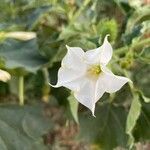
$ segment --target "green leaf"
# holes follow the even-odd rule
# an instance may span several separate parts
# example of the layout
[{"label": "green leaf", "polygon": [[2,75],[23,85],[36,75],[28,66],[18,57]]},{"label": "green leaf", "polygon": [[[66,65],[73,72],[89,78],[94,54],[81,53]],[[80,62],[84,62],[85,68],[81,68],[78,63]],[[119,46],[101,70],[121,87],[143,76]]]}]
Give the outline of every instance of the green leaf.
[{"label": "green leaf", "polygon": [[38,49],[37,43],[35,39],[29,41],[23,42],[11,39],[9,39],[2,43],[0,45],[0,54],[3,58],[4,56],[6,68],[11,69],[19,68],[23,68],[27,71],[31,72],[35,72],[43,65],[47,62],[46,59],[45,59],[39,54]]},{"label": "green leaf", "polygon": [[78,122],[79,124],[78,115],[78,107],[79,103],[78,102],[73,95],[70,95],[68,98],[69,103],[71,112],[73,117],[77,124]]},{"label": "green leaf", "polygon": [[3,150],[7,150],[7,148],[2,138],[0,136],[0,149]]},{"label": "green leaf", "polygon": [[44,144],[42,138],[43,135],[47,133],[53,125],[51,121],[43,114],[43,107],[39,106],[28,106],[20,107],[16,105],[11,105],[5,106],[7,105],[2,105],[0,108],[0,145],[2,150],[21,150],[19,149],[28,150],[34,150],[32,149],[41,150],[48,150],[48,149]]},{"label": "green leaf", "polygon": [[130,148],[132,148],[134,144],[134,140],[133,131],[136,125],[136,123],[140,115],[141,111],[141,104],[139,99],[139,95],[136,93],[134,96],[133,100],[132,101],[128,116],[127,116],[126,131],[126,132],[129,136],[129,142],[128,140]]},{"label": "green leaf", "polygon": [[142,22],[150,19],[150,6],[149,5],[145,5],[147,6],[144,6],[136,10],[131,16],[128,20],[127,26],[126,29],[126,33],[129,33],[133,31],[131,30],[135,27],[134,26],[139,24],[142,23]]},{"label": "green leaf", "polygon": [[132,30],[132,31],[128,33],[123,36],[124,43],[129,45],[130,44],[131,44],[133,39],[141,35],[141,31],[142,25],[135,25]]},{"label": "green leaf", "polygon": [[30,29],[34,28],[34,27],[41,16],[47,12],[51,7],[48,5],[46,6],[42,6],[38,8],[33,9],[32,11],[28,11],[27,20],[27,27]]},{"label": "green leaf", "polygon": [[145,103],[149,103],[150,102],[150,98],[146,97],[147,96],[142,95],[142,97]]},{"label": "green leaf", "polygon": [[68,46],[75,47],[80,47],[84,50],[86,51],[87,50],[96,48],[96,45],[92,42],[86,39],[76,39],[74,40],[73,40],[67,43]]},{"label": "green leaf", "polygon": [[137,66],[133,72],[134,74],[133,73],[134,78],[134,82],[137,88],[141,90],[143,94],[147,97],[150,97],[149,86],[150,88],[150,76],[149,71],[150,73],[150,68],[148,64],[143,64],[140,60],[137,64]]},{"label": "green leaf", "polygon": [[125,147],[126,145],[127,140],[127,136],[125,133],[125,128],[126,112],[124,108],[120,106],[115,106],[112,104],[104,104],[102,105],[97,107],[95,115],[96,115],[96,118],[92,116],[88,113],[88,115],[86,112],[80,115],[79,119],[80,125],[80,130],[79,139],[85,141],[89,143],[93,143],[98,144],[100,148],[98,149],[111,150],[116,147],[119,146]]},{"label": "green leaf", "polygon": [[60,34],[59,36],[59,40],[66,39],[71,38],[69,37],[75,36],[79,34],[79,32],[75,30],[76,29],[72,26],[67,26],[69,27],[64,28]]},{"label": "green leaf", "polygon": [[150,140],[150,129],[149,131],[150,127],[150,103],[142,103],[141,114],[136,124],[136,125],[135,129],[133,133],[136,141],[143,141]]},{"label": "green leaf", "polygon": [[131,11],[131,7],[129,5],[129,1],[127,0],[114,0],[115,3],[116,1],[116,3],[120,9],[121,9],[123,13],[127,14]]},{"label": "green leaf", "polygon": [[136,92],[138,92],[142,99],[145,103],[149,103],[150,102],[150,98],[145,96],[143,92],[139,90]]}]

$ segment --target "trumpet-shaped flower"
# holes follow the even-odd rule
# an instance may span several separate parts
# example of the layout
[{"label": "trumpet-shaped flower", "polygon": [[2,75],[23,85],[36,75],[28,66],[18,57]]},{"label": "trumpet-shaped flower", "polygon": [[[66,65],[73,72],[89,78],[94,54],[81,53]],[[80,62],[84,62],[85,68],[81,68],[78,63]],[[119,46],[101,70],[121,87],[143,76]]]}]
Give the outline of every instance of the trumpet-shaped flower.
[{"label": "trumpet-shaped flower", "polygon": [[73,91],[75,97],[80,103],[89,108],[92,112],[92,113],[94,117],[95,106],[96,102],[100,99],[105,92],[110,93],[112,93],[118,91],[123,85],[129,81],[131,80],[125,77],[114,75],[106,66],[110,60],[113,52],[111,44],[108,41],[108,35],[107,35],[104,40],[103,45],[95,49],[84,52],[81,48],[77,47],[72,47],[66,46],[68,50],[68,51],[66,55],[63,59],[61,65],[61,66],[58,72],[58,79],[57,83],[54,87],[58,87],[63,86]]},{"label": "trumpet-shaped flower", "polygon": [[6,82],[7,81],[11,78],[10,74],[9,73],[5,71],[0,69],[0,81]]}]

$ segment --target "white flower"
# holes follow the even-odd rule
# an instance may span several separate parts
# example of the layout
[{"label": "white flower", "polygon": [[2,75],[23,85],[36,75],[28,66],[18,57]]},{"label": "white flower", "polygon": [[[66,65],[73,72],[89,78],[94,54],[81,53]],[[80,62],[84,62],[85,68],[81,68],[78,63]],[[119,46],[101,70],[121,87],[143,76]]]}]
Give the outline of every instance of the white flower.
[{"label": "white flower", "polygon": [[0,81],[6,82],[7,81],[11,78],[10,74],[9,73],[5,71],[0,69]]},{"label": "white flower", "polygon": [[108,35],[104,38],[104,42],[101,47],[99,47],[95,49],[84,52],[81,48],[77,47],[72,47],[66,46],[68,50],[68,51],[65,57],[63,58],[61,66],[58,72],[58,80],[57,84],[52,87],[58,87],[63,86],[73,91],[74,93],[75,98],[82,104],[87,107],[92,111],[93,116],[94,116],[95,106],[96,102],[100,99],[105,92],[110,93],[112,93],[118,91],[123,85],[129,81],[130,81],[128,78],[114,75],[106,66],[110,60],[112,56],[113,51],[111,46],[107,39]]},{"label": "white flower", "polygon": [[36,33],[34,32],[28,32],[18,31],[16,32],[11,32],[5,33],[5,37],[10,38],[14,38],[20,40],[27,41],[25,40],[30,40],[34,38],[36,38]]}]

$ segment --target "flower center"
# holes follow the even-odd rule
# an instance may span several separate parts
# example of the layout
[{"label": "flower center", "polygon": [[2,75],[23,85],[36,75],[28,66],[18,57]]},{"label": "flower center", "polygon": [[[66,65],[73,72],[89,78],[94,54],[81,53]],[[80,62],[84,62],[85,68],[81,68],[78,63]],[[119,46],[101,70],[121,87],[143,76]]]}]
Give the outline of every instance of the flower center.
[{"label": "flower center", "polygon": [[102,71],[100,65],[91,65],[87,71],[88,76],[92,77],[97,78]]}]

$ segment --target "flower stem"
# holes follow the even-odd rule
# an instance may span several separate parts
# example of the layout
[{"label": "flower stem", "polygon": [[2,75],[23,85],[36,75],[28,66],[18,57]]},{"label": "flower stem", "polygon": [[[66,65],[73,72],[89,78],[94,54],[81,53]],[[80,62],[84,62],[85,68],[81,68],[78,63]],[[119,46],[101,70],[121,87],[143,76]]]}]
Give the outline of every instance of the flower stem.
[{"label": "flower stem", "polygon": [[24,78],[25,77],[21,76],[19,78],[19,103],[21,106],[24,105]]},{"label": "flower stem", "polygon": [[42,69],[45,81],[45,82],[42,88],[42,98],[44,102],[48,103],[49,101],[50,85],[49,84],[50,82],[49,77],[49,73],[47,69],[48,68],[44,68]]}]

